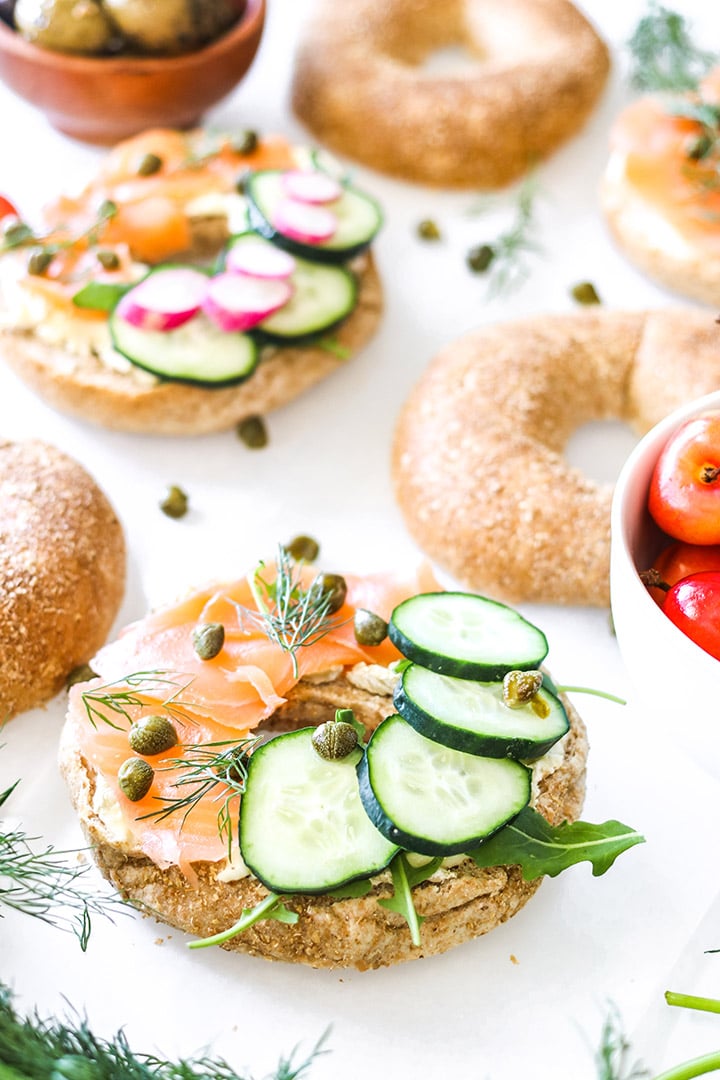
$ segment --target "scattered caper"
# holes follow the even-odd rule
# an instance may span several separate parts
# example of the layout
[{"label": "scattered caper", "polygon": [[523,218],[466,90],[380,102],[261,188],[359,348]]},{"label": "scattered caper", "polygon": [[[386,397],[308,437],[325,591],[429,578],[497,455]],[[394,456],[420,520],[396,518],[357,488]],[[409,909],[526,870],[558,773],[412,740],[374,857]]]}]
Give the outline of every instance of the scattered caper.
[{"label": "scattered caper", "polygon": [[233,137],[231,145],[233,151],[238,154],[244,155],[248,155],[252,153],[257,149],[258,143],[258,136],[256,132],[252,130],[246,130]]},{"label": "scattered caper", "polygon": [[490,244],[483,244],[472,248],[467,252],[466,261],[468,266],[474,273],[483,273],[487,271],[491,264],[495,256],[495,250]]},{"label": "scattered caper", "polygon": [[158,715],[143,716],[132,724],[128,733],[128,739],[130,746],[135,752],[144,756],[154,756],[172,748],[178,741],[177,731],[174,725],[165,717]]},{"label": "scattered caper", "polygon": [[166,496],[159,505],[163,513],[172,518],[181,518],[188,512],[188,495],[178,486],[172,485],[168,487]]},{"label": "scattered caper", "polygon": [[381,644],[387,636],[388,630],[388,623],[378,615],[368,610],[359,608],[354,614],[354,635],[359,644],[367,646],[376,646]]},{"label": "scattered caper", "polygon": [[696,161],[701,160],[707,156],[713,148],[714,144],[714,140],[709,136],[705,134],[690,139],[686,145],[685,152],[687,158]]},{"label": "scattered caper", "polygon": [[68,690],[73,686],[79,683],[89,681],[97,677],[97,673],[91,668],[89,664],[81,664],[71,670],[66,679],[65,685]]},{"label": "scattered caper", "polygon": [[347,722],[333,720],[321,724],[314,732],[311,740],[314,748],[321,757],[327,760],[340,760],[344,758],[354,750],[358,742],[358,734],[354,727]]},{"label": "scattered caper", "polygon": [[319,593],[329,598],[328,613],[334,613],[342,607],[345,601],[347,590],[346,580],[340,575],[336,574],[322,573],[317,576],[311,585],[311,592],[316,595]]},{"label": "scattered caper", "polygon": [[224,625],[220,623],[205,623],[195,628],[192,633],[192,640],[195,651],[199,658],[206,661],[210,660],[217,656],[223,648],[225,637]]},{"label": "scattered caper", "polygon": [[142,157],[137,167],[137,174],[141,176],[149,176],[159,172],[163,165],[163,159],[154,153],[149,152]]},{"label": "scattered caper", "polygon": [[131,801],[136,802],[141,800],[149,791],[153,781],[154,771],[151,765],[141,758],[136,757],[125,760],[118,770],[118,784],[124,795]]},{"label": "scattered caper", "polygon": [[302,561],[306,563],[312,563],[318,558],[320,549],[318,542],[309,536],[301,534],[295,537],[283,546],[288,554],[296,561]]},{"label": "scattered caper", "polygon": [[417,235],[424,240],[435,241],[441,239],[441,232],[436,222],[431,219],[422,219],[417,226]]},{"label": "scattered caper", "polygon": [[503,680],[503,702],[510,708],[520,708],[532,700],[541,688],[543,681],[543,673],[536,670],[527,671],[513,670],[506,674]]},{"label": "scattered caper", "polygon": [[3,243],[5,247],[16,247],[33,238],[33,232],[27,224],[14,218],[10,217],[5,224],[2,231]]},{"label": "scattered caper", "polygon": [[571,294],[574,300],[580,304],[587,305],[600,304],[601,300],[594,285],[587,281],[578,283],[571,288]]},{"label": "scattered caper", "polygon": [[236,429],[238,436],[247,447],[254,449],[264,448],[268,442],[268,435],[265,423],[261,416],[254,415],[246,418],[239,422]]},{"label": "scattered caper", "polygon": [[120,259],[116,252],[105,249],[96,251],[96,257],[103,269],[110,271],[118,269],[120,265]]},{"label": "scattered caper", "polygon": [[52,252],[43,249],[39,249],[31,253],[28,262],[28,272],[32,275],[42,275],[48,268],[52,262],[54,257]]}]

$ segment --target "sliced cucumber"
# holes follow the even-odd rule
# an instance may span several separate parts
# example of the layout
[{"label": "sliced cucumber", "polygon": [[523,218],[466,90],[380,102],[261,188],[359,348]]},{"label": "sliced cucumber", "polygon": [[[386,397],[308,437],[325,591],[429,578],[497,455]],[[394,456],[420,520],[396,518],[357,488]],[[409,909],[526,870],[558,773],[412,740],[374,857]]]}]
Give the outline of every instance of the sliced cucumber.
[{"label": "sliced cucumber", "polygon": [[259,350],[256,341],[247,334],[224,332],[201,312],[176,329],[165,331],[144,330],[132,325],[120,316],[116,310],[110,317],[110,330],[114,348],[134,364],[165,379],[215,387],[241,382],[253,373],[259,360]]},{"label": "sliced cucumber", "polygon": [[536,696],[537,702],[529,702],[517,708],[510,708],[503,702],[503,687],[500,681],[480,682],[440,675],[412,663],[404,672],[394,698],[395,706],[404,719],[425,737],[466,753],[498,758],[532,759],[542,755],[569,730],[569,721],[564,707],[555,695],[542,688]]},{"label": "sliced cucumber", "polygon": [[403,602],[394,609],[389,626],[389,636],[400,652],[414,662],[433,671],[461,678],[489,681],[500,679],[510,670],[528,670],[538,668],[548,652],[548,644],[544,634],[512,608],[481,596],[457,592],[423,593]]},{"label": "sliced cucumber", "polygon": [[273,891],[280,893],[322,893],[357,879],[369,877],[385,868],[397,852],[397,844],[381,834],[367,816],[360,798],[356,766],[363,753],[358,749],[339,762],[322,759],[312,745],[313,728],[305,728],[273,738],[254,752],[249,765],[246,789],[241,802],[239,833],[243,860],[259,880]]},{"label": "sliced cucumber", "polygon": [[246,195],[248,199],[250,225],[256,232],[287,250],[315,261],[338,263],[349,259],[365,250],[380,229],[382,222],[382,212],[374,199],[352,187],[345,186],[341,197],[326,207],[337,219],[337,229],[330,239],[316,244],[303,243],[282,233],[273,222],[276,208],[286,197],[282,184],[283,170],[267,170],[252,174],[246,184]]},{"label": "sliced cucumber", "polygon": [[513,760],[482,757],[446,747],[422,736],[399,715],[392,715],[376,729],[358,766],[360,793],[366,812],[377,828],[388,840],[410,851],[432,856],[456,854],[470,850],[511,820],[530,802],[531,774],[527,767]]},{"label": "sliced cucumber", "polygon": [[[312,262],[295,256],[295,270],[289,279],[294,291],[290,300],[278,311],[261,322],[258,327],[271,339],[281,341],[296,341],[308,338],[325,331],[338,324],[351,313],[357,303],[357,282],[354,275],[344,267]],[[256,233],[245,233],[232,239],[231,246],[260,242]]]}]

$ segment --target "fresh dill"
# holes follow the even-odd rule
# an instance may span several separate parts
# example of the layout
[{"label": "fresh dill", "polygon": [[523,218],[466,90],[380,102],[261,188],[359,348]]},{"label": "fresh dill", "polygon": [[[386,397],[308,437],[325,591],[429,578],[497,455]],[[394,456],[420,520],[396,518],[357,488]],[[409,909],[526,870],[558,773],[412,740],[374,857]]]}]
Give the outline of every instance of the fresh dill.
[{"label": "fresh dill", "polygon": [[[120,679],[82,692],[81,697],[87,717],[93,727],[97,727],[97,720],[119,730],[125,729],[110,719],[107,712],[124,719],[129,726],[134,719],[131,710],[148,705],[148,698],[160,695],[162,699],[158,706],[176,719],[182,721],[186,718],[179,695],[190,685],[191,677],[179,676],[174,672],[158,669],[132,673]],[[183,677],[186,681],[180,682]]]},{"label": "fresh dill", "polygon": [[[8,988],[0,983],[0,1073],[15,1080],[56,1080],[73,1077],[101,1077],[105,1080],[253,1080],[249,1074],[236,1072],[225,1060],[207,1056],[173,1061],[134,1051],[122,1030],[109,1039],[101,1039],[93,1034],[86,1019],[77,1015],[63,1019],[41,1017],[36,1013],[27,1017],[20,1017],[13,1007],[12,996]],[[324,1045],[330,1031],[326,1031],[306,1056],[301,1058],[297,1046],[289,1056],[280,1059],[275,1070],[266,1080],[297,1080],[306,1075],[316,1057],[325,1052]]]},{"label": "fresh dill", "polygon": [[5,229],[0,242],[0,255],[11,250],[30,247],[36,248],[47,258],[45,268],[56,254],[61,251],[71,249],[85,239],[89,247],[96,246],[100,241],[104,227],[118,212],[118,206],[110,200],[105,200],[98,208],[95,219],[83,232],[60,239],[55,237],[55,232],[44,235],[35,233],[24,221],[13,222]]},{"label": "fresh dill", "polygon": [[638,89],[646,92],[691,90],[696,88],[700,80],[719,59],[718,54],[701,49],[694,43],[686,17],[652,0],[647,12],[639,22],[628,43],[631,56],[631,83]]},{"label": "fresh dill", "polygon": [[473,272],[485,274],[488,285],[488,296],[492,298],[513,292],[525,282],[530,273],[530,259],[542,253],[542,249],[536,238],[536,205],[539,187],[536,173],[529,173],[522,182],[517,192],[514,219],[508,228],[501,232],[494,238],[471,249],[465,258],[469,267]]},{"label": "fresh dill", "polygon": [[595,1055],[595,1062],[597,1073],[597,1080],[640,1080],[650,1076],[648,1071],[639,1061],[631,1062],[631,1046],[623,1030],[621,1018],[616,1006],[611,1004],[601,1030],[600,1044]]},{"label": "fresh dill", "polygon": [[181,774],[173,783],[180,793],[175,797],[158,797],[165,805],[161,808],[143,815],[139,820],[152,819],[159,823],[175,813],[182,813],[182,825],[193,808],[214,792],[214,800],[220,802],[218,813],[218,833],[227,840],[229,858],[232,850],[234,810],[239,796],[244,792],[247,775],[248,754],[259,740],[260,736],[249,736],[243,739],[221,741],[202,744],[190,744],[184,747],[184,757],[167,760],[157,771],[182,770]]},{"label": "fresh dill", "polygon": [[342,624],[333,618],[334,600],[332,593],[320,586],[322,575],[318,575],[307,588],[302,585],[302,561],[296,563],[284,547],[279,545],[276,560],[276,573],[274,579],[269,581],[263,576],[264,564],[260,564],[248,582],[258,611],[238,606],[241,623],[245,618],[257,626],[276,644],[291,657],[294,677],[298,676],[297,649],[312,645]]},{"label": "fresh dill", "polygon": [[[86,951],[91,931],[91,916],[99,914],[109,917],[113,911],[121,908],[121,902],[113,896],[102,894],[93,894],[79,883],[91,866],[69,861],[82,855],[80,851],[56,850],[50,845],[38,848],[39,837],[30,837],[21,827],[7,829],[0,820],[0,905],[23,913],[63,930],[73,932],[78,939],[82,950]],[[0,807],[5,803],[17,786],[19,781],[0,794]]]}]

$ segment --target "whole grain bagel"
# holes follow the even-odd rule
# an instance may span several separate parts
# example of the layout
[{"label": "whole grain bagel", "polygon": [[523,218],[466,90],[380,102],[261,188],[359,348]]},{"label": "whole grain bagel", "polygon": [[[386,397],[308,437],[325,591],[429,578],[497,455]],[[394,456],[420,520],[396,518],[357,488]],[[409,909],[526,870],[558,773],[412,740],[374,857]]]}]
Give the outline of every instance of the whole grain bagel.
[{"label": "whole grain bagel", "polygon": [[[412,891],[417,912],[424,917],[421,949],[413,946],[403,918],[378,905],[378,900],[391,896],[390,874],[386,872],[372,880],[373,890],[364,897],[337,899],[329,895],[290,897],[288,904],[300,917],[294,926],[267,919],[229,940],[224,947],[273,960],[304,963],[320,968],[351,967],[366,970],[435,954],[485,933],[514,915],[538,889],[541,880],[524,881],[519,866],[479,869],[470,859],[442,868]],[[101,870],[126,897],[149,909],[157,918],[201,938],[226,930],[239,918],[244,908],[252,908],[269,894],[266,888],[251,875],[227,882],[219,876],[226,864],[193,863],[197,878],[192,884],[176,865],[163,869],[117,837],[96,796],[96,774],[85,760],[69,723],[64,730],[61,748],[61,766],[82,825]],[[342,678],[321,686],[300,682],[273,721],[285,729],[332,720],[336,708],[351,706],[370,730],[392,711],[392,699],[353,688]],[[572,724],[553,771],[540,779],[535,808],[554,824],[578,818],[584,798],[587,740],[583,722],[567,700],[563,700]]]},{"label": "whole grain bagel", "polygon": [[423,549],[467,586],[508,600],[603,605],[609,604],[609,549],[611,486],[595,483],[565,461],[562,451],[573,432],[589,420],[620,418],[641,434],[682,403],[720,388],[720,329],[706,312],[681,308],[637,313],[599,312],[535,317],[513,323],[484,327],[444,347],[423,375],[401,411],[395,435],[393,458],[394,490],[409,529]]},{"label": "whole grain bagel", "polygon": [[[587,21],[568,0],[360,0],[350,4],[319,0],[297,53],[291,98],[295,112],[322,143],[375,169],[410,180],[451,187],[497,188],[515,179],[581,128],[603,88],[609,66],[608,50]],[[435,72],[422,66],[437,49],[460,46],[479,60],[477,67]]]},{"label": "whole grain bagel", "polygon": [[123,595],[125,576],[125,547],[122,529],[113,509],[90,475],[76,462],[53,447],[38,441],[18,442],[0,441],[0,720],[41,703],[59,690],[71,669],[87,661],[105,640]]}]

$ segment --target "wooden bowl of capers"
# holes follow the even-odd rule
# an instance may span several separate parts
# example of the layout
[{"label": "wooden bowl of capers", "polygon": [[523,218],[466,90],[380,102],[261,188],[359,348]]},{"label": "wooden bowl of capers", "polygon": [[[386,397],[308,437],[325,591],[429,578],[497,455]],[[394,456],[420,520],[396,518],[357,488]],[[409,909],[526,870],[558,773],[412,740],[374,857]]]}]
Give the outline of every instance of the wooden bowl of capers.
[{"label": "wooden bowl of capers", "polygon": [[0,78],[18,95],[44,111],[51,124],[68,135],[90,142],[111,144],[151,126],[188,128],[197,124],[206,110],[227,95],[248,71],[257,50],[264,25],[265,0],[146,0],[0,0]]}]

